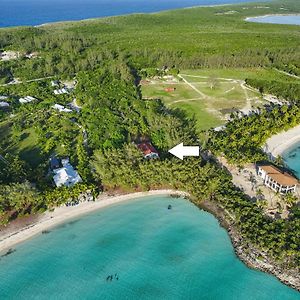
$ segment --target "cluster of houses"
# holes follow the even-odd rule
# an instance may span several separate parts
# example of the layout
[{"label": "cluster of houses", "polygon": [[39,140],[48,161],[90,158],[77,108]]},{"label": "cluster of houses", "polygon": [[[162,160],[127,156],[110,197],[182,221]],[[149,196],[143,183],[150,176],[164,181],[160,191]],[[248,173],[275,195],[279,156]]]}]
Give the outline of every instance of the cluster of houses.
[{"label": "cluster of houses", "polygon": [[71,164],[68,158],[62,159],[60,159],[56,157],[52,157],[50,160],[50,166],[51,170],[54,174],[53,176],[53,180],[57,188],[58,187],[64,186],[69,187],[71,187],[80,182],[82,182],[82,179],[79,174],[74,168]]},{"label": "cluster of houses", "polygon": [[262,178],[264,185],[268,187],[274,191],[274,192],[282,194],[295,193],[297,188],[298,182],[298,180],[293,176],[286,172],[281,170],[275,166],[270,164],[265,164],[263,165],[258,165],[257,168],[257,174]]},{"label": "cluster of houses", "polygon": [[[78,172],[71,164],[68,158],[61,159],[54,156],[50,158],[50,168],[53,173],[53,180],[57,188],[58,187],[64,186],[71,187],[78,183],[82,182],[82,179]],[[137,145],[138,149],[143,153],[145,159],[155,159],[159,158],[158,152],[153,146],[150,142],[144,142]]]}]

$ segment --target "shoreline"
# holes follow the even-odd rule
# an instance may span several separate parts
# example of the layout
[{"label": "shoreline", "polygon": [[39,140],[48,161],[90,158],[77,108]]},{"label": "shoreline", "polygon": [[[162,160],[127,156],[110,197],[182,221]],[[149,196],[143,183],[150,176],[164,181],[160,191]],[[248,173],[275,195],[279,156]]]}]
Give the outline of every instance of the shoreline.
[{"label": "shoreline", "polygon": [[274,276],[284,284],[300,292],[300,274],[295,270],[288,270],[288,273],[278,265],[269,259],[267,255],[243,240],[240,234],[234,225],[234,221],[228,212],[221,205],[207,201],[198,202],[187,192],[169,189],[163,189],[161,190],[152,190],[145,192],[138,192],[126,194],[115,195],[111,196],[107,194],[102,194],[93,201],[80,203],[78,206],[71,207],[61,206],[52,211],[45,212],[37,221],[16,230],[12,231],[0,238],[0,254],[7,255],[15,251],[13,247],[40,234],[50,229],[68,221],[111,206],[137,199],[141,200],[148,196],[162,195],[188,197],[190,202],[199,208],[211,214],[219,221],[219,225],[226,230],[231,242],[234,252],[238,259],[242,261],[247,267],[258,270]]},{"label": "shoreline", "polygon": [[85,202],[81,203],[77,206],[73,206],[69,207],[63,206],[54,209],[54,211],[48,211],[41,215],[41,216],[37,221],[17,230],[8,230],[8,233],[0,237],[0,253],[3,252],[8,251],[16,245],[36,236],[41,233],[69,220],[100,210],[113,205],[148,196],[163,195],[168,195],[189,196],[185,192],[168,189],[169,190],[153,190],[146,192],[139,192],[127,194],[112,196],[105,194],[98,196],[95,201]]},{"label": "shoreline", "polygon": [[198,204],[192,201],[196,206],[208,212],[214,216],[219,222],[220,226],[226,230],[231,242],[234,252],[238,259],[251,269],[258,270],[276,277],[278,280],[289,287],[294,289],[300,292],[300,274],[298,270],[294,269],[287,270],[278,265],[269,258],[266,253],[262,251],[257,249],[242,238],[240,234],[234,225],[234,220],[230,221],[230,215],[226,216],[226,210],[218,204],[214,203],[215,202],[204,201]]},{"label": "shoreline", "polygon": [[209,8],[218,7],[229,6],[246,4],[256,3],[256,0],[249,0],[249,1],[233,3],[216,4],[198,5],[189,6],[181,7],[168,8],[156,11],[140,12],[131,12],[112,15],[93,17],[89,17],[81,19],[62,20],[52,21],[34,25],[30,24],[18,25],[12,25],[1,27],[0,25],[0,30],[3,29],[11,29],[21,27],[30,27],[37,28],[46,26],[50,26],[60,24],[79,22],[92,21],[96,21],[101,19],[117,17],[122,17],[131,15],[146,14],[155,14],[167,12],[177,10],[187,9],[202,8]]},{"label": "shoreline", "polygon": [[287,131],[282,132],[275,135],[274,135],[268,139],[263,147],[263,150],[273,158],[275,158],[283,154],[283,153],[294,145],[300,142],[300,125],[297,126]]},{"label": "shoreline", "polygon": [[[49,22],[44,23],[36,25],[21,25],[5,27],[0,27],[0,29],[3,28],[8,28],[24,26],[31,26],[37,28],[46,26],[50,26],[58,24],[70,23],[79,22],[86,22],[95,21],[108,18],[121,17],[133,15],[154,14],[164,13],[167,12],[176,10],[187,9],[201,8],[212,7],[227,6],[244,3],[242,1],[241,3],[227,3],[223,4],[207,5],[201,5],[191,6],[176,8],[165,9],[151,12],[131,12],[129,13],[112,15],[95,17],[79,19],[71,20],[65,20]],[[250,2],[245,2],[245,3],[249,3]]]}]

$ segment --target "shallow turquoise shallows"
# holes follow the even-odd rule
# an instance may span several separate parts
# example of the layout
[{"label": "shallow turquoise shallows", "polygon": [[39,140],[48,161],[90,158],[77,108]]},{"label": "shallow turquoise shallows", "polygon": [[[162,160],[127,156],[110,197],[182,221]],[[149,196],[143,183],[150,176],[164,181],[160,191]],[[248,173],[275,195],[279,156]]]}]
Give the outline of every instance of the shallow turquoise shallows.
[{"label": "shallow turquoise shallows", "polygon": [[[273,299],[299,299],[300,293],[280,283],[275,277],[248,268],[235,257],[227,232],[219,226],[217,220],[211,215],[199,209],[184,199],[175,199],[165,196],[156,196],[135,200],[105,209],[69,222],[16,247],[16,252],[0,259],[0,299],[127,299],[131,300],[140,299],[194,299],[239,299]],[[172,204],[172,209],[168,210],[168,204]]]},{"label": "shallow turquoise shallows", "polygon": [[285,163],[290,169],[294,171],[295,175],[300,179],[300,143],[297,143],[291,147],[286,151],[283,154],[283,159]]}]

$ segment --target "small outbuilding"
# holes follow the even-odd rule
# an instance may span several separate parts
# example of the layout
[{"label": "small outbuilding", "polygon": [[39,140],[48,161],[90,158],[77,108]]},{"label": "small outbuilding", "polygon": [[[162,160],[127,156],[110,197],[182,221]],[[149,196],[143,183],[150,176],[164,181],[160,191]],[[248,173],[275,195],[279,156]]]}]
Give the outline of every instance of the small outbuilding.
[{"label": "small outbuilding", "polygon": [[58,159],[58,158],[54,156],[55,157],[51,157],[50,160],[50,169],[52,170],[60,168],[62,166],[61,163],[60,159]]},{"label": "small outbuilding", "polygon": [[164,89],[166,93],[167,92],[173,92],[177,89],[174,87],[168,87]]}]

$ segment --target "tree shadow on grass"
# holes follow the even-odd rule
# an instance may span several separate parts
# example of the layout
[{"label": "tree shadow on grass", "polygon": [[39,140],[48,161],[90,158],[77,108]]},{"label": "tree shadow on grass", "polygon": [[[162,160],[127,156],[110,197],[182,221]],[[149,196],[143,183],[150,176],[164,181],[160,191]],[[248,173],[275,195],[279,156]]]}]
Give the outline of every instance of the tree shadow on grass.
[{"label": "tree shadow on grass", "polygon": [[41,154],[41,150],[39,147],[35,146],[31,147],[28,147],[22,150],[19,154],[21,159],[25,161],[33,168],[37,167],[43,160],[45,157]]}]

